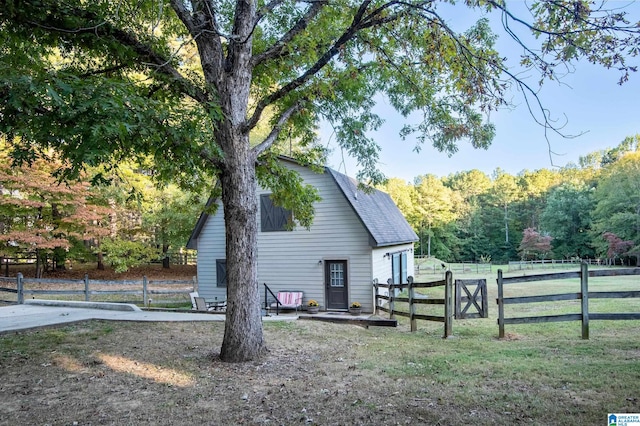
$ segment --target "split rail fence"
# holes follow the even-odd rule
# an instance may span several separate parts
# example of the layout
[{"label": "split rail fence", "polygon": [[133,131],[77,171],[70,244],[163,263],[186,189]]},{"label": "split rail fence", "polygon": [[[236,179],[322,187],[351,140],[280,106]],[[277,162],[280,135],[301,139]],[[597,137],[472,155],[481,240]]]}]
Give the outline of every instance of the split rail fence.
[{"label": "split rail fence", "polygon": [[[408,277],[408,283],[400,284],[393,284],[390,278],[387,284],[381,284],[374,280],[375,296],[375,315],[380,311],[389,313],[389,318],[394,319],[396,315],[409,318],[412,332],[417,331],[417,320],[435,321],[444,323],[444,339],[453,335],[452,328],[454,318],[453,287],[452,273],[447,271],[443,280],[423,283],[417,283],[413,282],[413,277]],[[440,287],[445,286],[445,294],[444,298],[430,298],[420,297],[414,290],[418,288],[427,288]],[[426,315],[417,313],[417,305],[444,305],[444,311],[442,316]],[[409,312],[397,310],[395,306],[396,302],[405,302],[409,304]],[[405,287],[408,291],[408,297],[397,297],[395,290],[397,289],[402,291]],[[388,295],[379,294],[379,289],[388,289]],[[381,306],[380,300],[388,302],[388,307]]]},{"label": "split rail fence", "polygon": [[539,269],[555,269],[568,268],[585,263],[598,266],[614,266],[618,263],[623,261],[620,259],[607,258],[603,259],[591,259],[572,258],[570,259],[553,259],[508,261],[508,271],[515,271]]},{"label": "split rail fence", "polygon": [[39,279],[24,278],[22,274],[18,272],[17,277],[8,278],[0,277],[0,293],[16,294],[15,300],[0,300],[1,302],[23,304],[25,296],[53,295],[73,298],[77,296],[83,297],[85,301],[92,301],[92,295],[95,299],[100,296],[127,295],[138,296],[137,300],[127,301],[125,303],[140,303],[145,306],[151,303],[151,295],[168,296],[184,296],[184,300],[189,300],[189,293],[197,290],[197,283],[195,278],[189,281],[183,280],[148,280],[146,276],[139,280],[108,281],[104,280],[90,280],[86,273],[83,280]]},{"label": "split rail fence", "polygon": [[[502,270],[498,270],[498,296],[497,300],[499,315],[498,319],[499,333],[500,338],[505,338],[505,324],[524,324],[567,321],[582,321],[582,339],[589,339],[589,320],[640,320],[640,312],[634,313],[589,313],[589,300],[603,298],[640,298],[640,291],[588,292],[588,277],[604,277],[634,275],[640,275],[640,268],[614,269],[588,271],[588,264],[582,263],[580,271],[574,272],[556,273],[504,278]],[[528,282],[556,280],[570,278],[580,278],[580,292],[572,293],[541,295],[536,296],[504,297],[504,286],[510,284]],[[565,301],[568,300],[581,300],[581,313],[571,314],[505,318],[504,305],[548,302]]]}]

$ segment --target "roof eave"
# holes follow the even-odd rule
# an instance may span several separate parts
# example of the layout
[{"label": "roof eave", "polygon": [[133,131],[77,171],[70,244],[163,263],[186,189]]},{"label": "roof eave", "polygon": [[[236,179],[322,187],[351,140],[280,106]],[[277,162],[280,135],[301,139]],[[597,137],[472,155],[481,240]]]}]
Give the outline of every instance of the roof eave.
[{"label": "roof eave", "polygon": [[204,211],[200,215],[192,232],[187,242],[186,247],[188,249],[197,249],[197,241],[201,232],[204,227],[209,216],[207,212],[210,207],[213,203],[217,202],[218,198],[213,196],[208,199]]}]

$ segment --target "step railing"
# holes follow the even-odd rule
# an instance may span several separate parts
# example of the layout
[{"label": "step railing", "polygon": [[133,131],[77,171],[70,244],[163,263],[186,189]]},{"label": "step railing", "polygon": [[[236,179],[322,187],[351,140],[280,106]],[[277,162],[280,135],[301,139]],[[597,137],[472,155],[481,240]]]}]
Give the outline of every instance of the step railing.
[{"label": "step railing", "polygon": [[269,294],[275,299],[276,307],[276,315],[279,315],[279,309],[282,304],[281,303],[278,298],[268,286],[266,283],[263,283],[265,294],[264,300],[265,302],[265,311],[268,317],[269,315],[270,305],[268,299],[268,294]]}]

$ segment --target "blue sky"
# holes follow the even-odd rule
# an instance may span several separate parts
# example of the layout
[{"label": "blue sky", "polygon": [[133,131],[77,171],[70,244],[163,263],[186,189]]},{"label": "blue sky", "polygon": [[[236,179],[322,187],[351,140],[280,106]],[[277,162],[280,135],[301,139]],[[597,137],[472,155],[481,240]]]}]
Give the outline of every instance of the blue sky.
[{"label": "blue sky", "polygon": [[[401,140],[398,134],[406,119],[396,113],[381,97],[376,110],[386,123],[373,136],[381,148],[379,167],[387,177],[397,177],[411,182],[416,176],[430,173],[442,177],[458,171],[478,169],[490,175],[498,167],[514,175],[526,169],[533,170],[576,163],[581,155],[616,146],[626,137],[640,133],[640,71],[632,74],[629,81],[621,86],[617,84],[620,76],[618,71],[587,63],[578,63],[574,73],[565,76],[561,83],[546,81],[539,93],[541,101],[559,123],[566,123],[562,130],[567,135],[582,135],[569,139],[548,132],[552,150],[561,155],[553,155],[553,166],[551,161],[544,128],[538,125],[530,115],[521,94],[515,91],[511,94],[515,108],[491,113],[490,121],[496,125],[496,135],[492,144],[487,150],[476,150],[467,142],[461,142],[457,153],[450,157],[424,144],[419,154],[414,151],[415,139]],[[321,141],[334,150],[328,166],[354,177],[358,170],[356,162],[345,154],[344,161],[328,126],[322,126],[320,134]],[[492,29],[499,34],[498,51],[509,58],[509,63],[518,63],[519,53],[513,41],[501,33],[499,23],[492,19]],[[640,21],[640,4],[636,3],[628,8],[634,22]],[[466,17],[457,16],[451,25],[465,25]],[[533,86],[539,77],[532,74],[526,81]],[[630,58],[629,64],[639,65],[639,58]],[[464,6],[457,6],[448,13],[465,10]],[[615,2],[614,5],[627,5],[629,2]]]}]

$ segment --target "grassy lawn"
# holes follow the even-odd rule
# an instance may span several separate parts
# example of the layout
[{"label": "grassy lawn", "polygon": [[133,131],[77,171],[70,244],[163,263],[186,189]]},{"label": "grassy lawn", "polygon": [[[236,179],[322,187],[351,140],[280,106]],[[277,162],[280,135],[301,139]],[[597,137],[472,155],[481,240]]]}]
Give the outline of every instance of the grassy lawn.
[{"label": "grassy lawn", "polygon": [[640,412],[640,326],[632,321],[601,322],[593,327],[590,341],[581,340],[575,324],[565,323],[513,327],[507,340],[498,340],[495,319],[456,321],[453,339],[443,339],[439,324],[421,322],[417,333],[410,333],[405,323],[397,329],[370,328],[305,321],[290,323],[265,323],[265,334],[271,351],[265,359],[250,364],[223,364],[214,358],[223,336],[223,324],[145,324],[92,322],[60,328],[0,337],[1,395],[0,424],[184,424],[198,422],[205,424],[420,424],[437,425],[467,424],[486,425],[521,423],[543,425],[603,425],[609,412]]},{"label": "grassy lawn", "polygon": [[[454,338],[442,339],[443,324],[418,321],[418,331],[412,334],[404,317],[396,329],[354,326],[305,321],[263,324],[270,352],[264,359],[248,364],[223,364],[216,359],[225,327],[219,323],[142,324],[93,321],[60,328],[0,336],[0,424],[220,424],[415,425],[449,425],[466,424],[605,425],[608,413],[640,413],[640,321],[591,321],[590,341],[580,339],[580,322],[569,322],[506,326],[507,339],[498,340],[495,271],[487,276],[490,298],[488,319],[456,320],[453,327]],[[508,288],[513,295],[578,292],[578,280],[564,280],[540,284],[514,284]],[[510,316],[579,312],[579,301],[508,306]],[[592,279],[590,291],[638,288],[638,277]],[[598,300],[597,312],[639,312],[640,303],[637,299],[617,300]],[[441,307],[434,307],[433,314],[441,314]]]},{"label": "grassy lawn", "polygon": [[[418,321],[418,334],[401,335],[402,342],[384,342],[377,350],[394,347],[402,351],[401,357],[388,362],[386,372],[410,382],[419,377],[437,377],[432,384],[439,386],[438,393],[443,401],[466,402],[470,414],[474,404],[491,413],[514,413],[516,423],[524,420],[542,424],[604,424],[607,412],[640,412],[640,323],[636,321],[590,321],[590,341],[581,340],[581,326],[579,321],[541,324],[506,325],[506,340],[497,340],[497,269],[494,265],[492,273],[476,273],[454,274],[454,279],[470,279],[483,278],[487,280],[489,299],[489,319],[456,320],[453,327],[454,339],[429,340],[428,350],[419,336],[426,334],[434,337],[443,335],[443,324]],[[551,281],[505,285],[505,297],[580,292],[579,278]],[[505,306],[506,317],[553,315],[580,312],[580,300],[512,305]],[[636,276],[609,278],[589,278],[589,292],[638,290],[640,279]],[[591,299],[590,313],[640,312],[640,299]],[[418,313],[442,316],[443,308],[437,305],[418,305]],[[444,287],[416,290],[433,298],[444,298]],[[416,281],[427,282],[442,279],[443,274],[428,273],[416,276]],[[556,268],[550,270],[523,271],[528,275],[564,271]],[[396,303],[396,309],[408,311],[408,304]],[[397,317],[404,327],[409,327],[407,318]],[[504,276],[520,276],[523,272],[513,272]],[[575,271],[577,267],[566,267],[567,271]],[[468,417],[461,416],[460,421],[468,421]],[[597,410],[604,412],[598,419]]]}]

